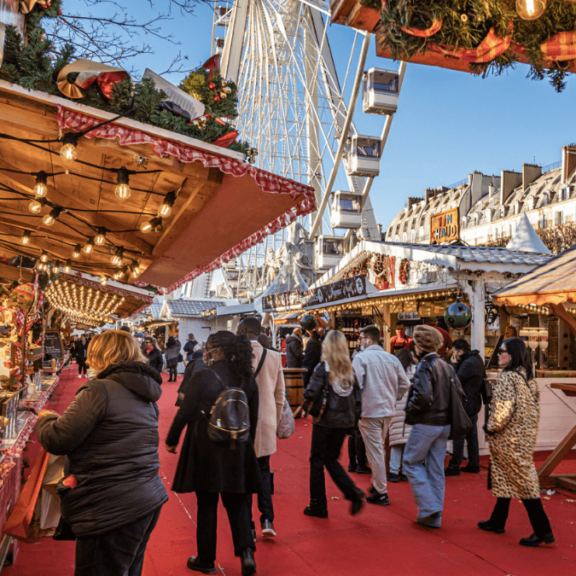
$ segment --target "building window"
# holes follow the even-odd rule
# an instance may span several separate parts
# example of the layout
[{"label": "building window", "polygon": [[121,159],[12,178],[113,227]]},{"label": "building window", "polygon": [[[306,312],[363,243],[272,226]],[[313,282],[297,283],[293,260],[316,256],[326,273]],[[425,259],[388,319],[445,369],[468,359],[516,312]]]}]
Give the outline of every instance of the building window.
[{"label": "building window", "polygon": [[414,243],[416,239],[416,234],[415,230],[412,230],[411,233],[411,242]]},{"label": "building window", "polygon": [[543,213],[540,219],[540,228],[546,228],[547,223],[546,221],[546,217]]},{"label": "building window", "polygon": [[529,199],[528,204],[528,208],[529,210],[533,210],[534,208],[535,201],[533,197]]},{"label": "building window", "polygon": [[406,243],[407,241],[407,234],[405,231],[403,234],[403,242]]},{"label": "building window", "polygon": [[555,217],[555,224],[558,225],[562,225],[563,223],[563,212],[559,211],[560,212],[556,212]]},{"label": "building window", "polygon": [[548,203],[548,193],[544,193],[542,197],[542,201],[541,206],[546,206]]},{"label": "building window", "polygon": [[571,188],[567,187],[563,189],[562,194],[562,200],[568,200],[570,197],[570,189]]}]

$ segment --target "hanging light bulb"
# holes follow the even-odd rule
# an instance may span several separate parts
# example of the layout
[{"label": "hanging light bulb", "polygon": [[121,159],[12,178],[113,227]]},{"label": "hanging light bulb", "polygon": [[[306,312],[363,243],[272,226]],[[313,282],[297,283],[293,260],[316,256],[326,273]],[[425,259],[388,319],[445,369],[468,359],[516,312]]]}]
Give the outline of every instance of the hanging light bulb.
[{"label": "hanging light bulb", "polygon": [[48,260],[48,255],[46,251],[42,250],[40,259],[42,263],[46,263]]},{"label": "hanging light bulb", "polygon": [[149,221],[143,223],[140,228],[141,232],[146,233],[150,232],[155,230],[162,225],[162,220],[160,217],[156,217]]},{"label": "hanging light bulb", "polygon": [[108,278],[104,275],[100,276],[100,283],[102,286],[106,286],[108,282]]},{"label": "hanging light bulb", "polygon": [[64,273],[69,274],[71,271],[71,260],[68,259],[65,264],[64,269],[63,268]]},{"label": "hanging light bulb", "polygon": [[52,273],[54,274],[58,274],[60,270],[60,265],[57,261],[53,266],[52,269]]},{"label": "hanging light bulb", "polygon": [[516,9],[520,17],[524,20],[534,20],[540,18],[543,14],[546,8],[547,4],[547,0],[516,0]]},{"label": "hanging light bulb", "polygon": [[43,198],[38,198],[40,199],[33,200],[29,205],[29,211],[34,214],[36,214],[40,213],[42,208],[45,204],[45,199]]},{"label": "hanging light bulb", "polygon": [[158,216],[162,218],[168,217],[171,213],[176,197],[175,192],[169,192],[166,196],[163,203],[160,207],[158,212]]},{"label": "hanging light bulb", "polygon": [[129,184],[129,177],[130,173],[125,167],[121,167],[117,172],[117,185],[115,189],[115,194],[118,199],[123,200],[130,198],[131,194],[131,190]]},{"label": "hanging light bulb", "polygon": [[106,240],[106,229],[102,227],[98,227],[98,232],[95,238],[95,243],[98,245],[104,245]]},{"label": "hanging light bulb", "polygon": [[86,254],[90,254],[94,248],[94,237],[90,237],[87,243],[86,244],[82,249]]},{"label": "hanging light bulb", "polygon": [[24,231],[23,235],[21,238],[21,242],[23,245],[27,245],[30,243],[31,235],[29,231]]},{"label": "hanging light bulb", "polygon": [[110,260],[112,264],[118,266],[122,266],[124,249],[121,247],[119,247],[111,258]]},{"label": "hanging light bulb", "polygon": [[36,183],[34,187],[34,191],[36,198],[42,198],[46,197],[48,192],[47,183],[47,174],[43,171],[41,171],[36,174]]},{"label": "hanging light bulb", "polygon": [[50,212],[43,217],[43,223],[48,226],[52,226],[54,223],[59,217],[62,212],[62,208],[53,208]]},{"label": "hanging light bulb", "polygon": [[79,259],[81,255],[81,251],[82,249],[81,245],[76,245],[74,249],[72,257],[75,259]]},{"label": "hanging light bulb", "polygon": [[113,276],[115,280],[120,280],[123,275],[123,274],[122,270],[117,270],[119,271],[115,272],[114,276]]},{"label": "hanging light bulb", "polygon": [[77,136],[72,133],[66,133],[62,139],[63,145],[60,151],[60,155],[62,160],[67,163],[74,162],[77,158]]}]

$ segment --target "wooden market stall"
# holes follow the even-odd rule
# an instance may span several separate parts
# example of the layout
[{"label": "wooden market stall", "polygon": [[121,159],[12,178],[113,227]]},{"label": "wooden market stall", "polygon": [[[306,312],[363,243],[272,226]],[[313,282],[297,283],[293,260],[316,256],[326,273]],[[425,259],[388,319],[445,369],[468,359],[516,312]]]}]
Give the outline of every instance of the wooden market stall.
[{"label": "wooden market stall", "polygon": [[551,476],[554,469],[576,445],[576,322],[574,316],[576,312],[576,247],[573,247],[513,282],[494,294],[494,302],[499,305],[548,308],[560,321],[560,329],[549,330],[547,348],[559,355],[560,365],[547,370],[543,369],[537,371],[539,382],[544,382],[548,392],[560,398],[568,409],[567,413],[546,414],[545,396],[542,397],[542,418],[552,417],[557,427],[564,433],[554,450],[538,471],[542,484],[556,483],[572,489],[576,489],[576,476]]}]

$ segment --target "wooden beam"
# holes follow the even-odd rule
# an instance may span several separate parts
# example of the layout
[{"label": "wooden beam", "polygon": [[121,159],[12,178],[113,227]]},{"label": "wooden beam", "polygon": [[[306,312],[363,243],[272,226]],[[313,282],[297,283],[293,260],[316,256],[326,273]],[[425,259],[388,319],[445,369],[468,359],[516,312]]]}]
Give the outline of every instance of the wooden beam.
[{"label": "wooden beam", "polygon": [[22,269],[17,267],[8,265],[9,264],[0,263],[0,278],[13,281],[33,282],[33,274],[30,270],[26,269]]},{"label": "wooden beam", "polygon": [[550,475],[558,465],[576,444],[576,425],[565,437],[556,448],[548,457],[540,467],[538,471],[538,475],[540,479],[545,479],[550,476]]}]

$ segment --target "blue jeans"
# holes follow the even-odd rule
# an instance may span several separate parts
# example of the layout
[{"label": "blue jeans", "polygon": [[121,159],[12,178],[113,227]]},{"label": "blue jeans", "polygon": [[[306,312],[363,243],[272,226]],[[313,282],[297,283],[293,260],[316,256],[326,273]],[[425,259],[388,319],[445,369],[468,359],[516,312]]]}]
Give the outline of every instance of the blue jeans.
[{"label": "blue jeans", "polygon": [[399,474],[402,463],[402,459],[405,446],[405,444],[399,444],[391,447],[389,469],[390,473]]},{"label": "blue jeans", "polygon": [[419,511],[418,520],[422,523],[435,527],[440,527],[444,500],[445,479],[444,472],[444,461],[448,439],[450,432],[450,425],[442,426],[435,426],[420,424],[415,424],[412,429],[404,450],[403,463],[403,469],[409,480]]}]

